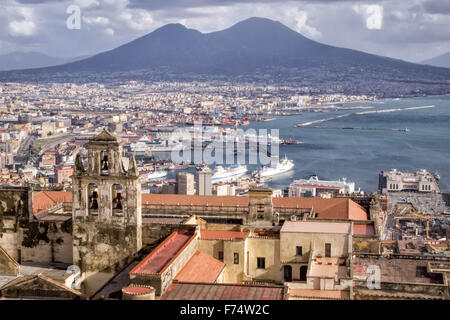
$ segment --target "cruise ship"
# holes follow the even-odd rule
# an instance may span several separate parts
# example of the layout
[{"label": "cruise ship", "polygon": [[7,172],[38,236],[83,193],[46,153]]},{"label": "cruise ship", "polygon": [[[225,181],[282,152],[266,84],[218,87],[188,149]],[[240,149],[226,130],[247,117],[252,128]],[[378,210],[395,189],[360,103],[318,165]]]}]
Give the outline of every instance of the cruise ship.
[{"label": "cruise ship", "polygon": [[155,170],[147,175],[147,180],[156,180],[165,177],[167,175],[167,171],[161,170]]},{"label": "cruise ship", "polygon": [[235,166],[227,168],[226,169],[221,166],[216,166],[212,177],[212,183],[226,182],[233,181],[245,174],[246,174],[247,170],[247,166],[245,165],[237,165],[239,166]]},{"label": "cruise ship", "polygon": [[269,177],[287,172],[293,169],[294,165],[294,162],[286,157],[282,160],[282,161],[277,163],[276,166],[264,166],[260,171],[256,170],[253,174],[254,176],[265,177]]},{"label": "cruise ship", "polygon": [[355,182],[347,182],[346,178],[334,181],[320,180],[317,175],[313,175],[308,179],[303,179],[295,180],[289,187],[289,197],[314,197],[319,196],[324,193],[332,193],[351,194],[355,192]]}]

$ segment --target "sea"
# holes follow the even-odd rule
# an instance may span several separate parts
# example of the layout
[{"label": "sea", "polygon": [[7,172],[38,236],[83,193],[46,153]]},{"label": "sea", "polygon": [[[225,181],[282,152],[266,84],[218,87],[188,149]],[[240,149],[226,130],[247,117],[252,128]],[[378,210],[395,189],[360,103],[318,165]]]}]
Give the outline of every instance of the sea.
[{"label": "sea", "polygon": [[[343,178],[355,183],[356,187],[369,193],[378,191],[378,173],[395,168],[402,171],[415,172],[421,168],[440,175],[439,183],[441,190],[450,190],[450,95],[427,97],[377,100],[373,102],[355,102],[334,105],[349,107],[365,107],[360,109],[344,110],[325,112],[304,112],[298,115],[288,116],[279,116],[269,122],[254,122],[247,126],[256,129],[278,129],[281,138],[300,140],[303,144],[280,146],[280,157],[286,156],[296,163],[293,171],[273,178],[267,185],[273,188],[285,188],[295,179],[305,179],[315,174],[322,180],[337,180]],[[296,125],[315,121],[311,126],[296,127]]]},{"label": "sea", "polygon": [[[350,182],[355,182],[356,190],[360,189],[367,193],[377,192],[378,186],[378,176],[380,172],[395,168],[401,171],[414,172],[423,169],[440,175],[439,183],[441,190],[450,190],[450,95],[427,97],[392,99],[334,104],[334,106],[348,108],[343,110],[334,110],[326,112],[303,112],[299,114],[287,116],[276,116],[270,121],[252,122],[248,125],[239,128],[245,131],[253,128],[258,133],[263,133],[264,128],[269,133],[278,130],[280,139],[293,139],[303,142],[297,145],[279,145],[279,157],[291,159],[295,162],[294,170],[273,177],[266,185],[275,189],[284,189],[297,179],[307,179],[316,174],[320,180],[338,180],[344,178]],[[246,150],[246,164],[250,173],[262,166],[248,163],[248,150]],[[175,178],[175,172],[169,172],[168,178]],[[310,124],[303,127],[296,127],[297,124]],[[194,173],[195,169],[191,168],[187,171]],[[213,169],[215,165],[209,165]]]}]

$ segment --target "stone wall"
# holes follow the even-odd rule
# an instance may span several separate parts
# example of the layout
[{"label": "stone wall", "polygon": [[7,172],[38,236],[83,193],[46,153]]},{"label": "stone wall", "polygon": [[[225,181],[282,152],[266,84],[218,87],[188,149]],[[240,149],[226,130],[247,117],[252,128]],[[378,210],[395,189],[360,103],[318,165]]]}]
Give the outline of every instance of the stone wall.
[{"label": "stone wall", "polygon": [[21,262],[61,263],[72,264],[72,221],[70,218],[65,221],[22,221],[21,224],[22,237],[21,242]]},{"label": "stone wall", "polygon": [[0,249],[0,274],[5,275],[17,275],[19,272],[19,264],[6,253],[6,251],[1,248]]},{"label": "stone wall", "polygon": [[73,261],[75,265],[79,266],[85,278],[85,293],[89,295],[96,292],[99,288],[115,274],[124,268],[127,264],[133,260],[134,256],[139,250],[137,247],[137,230],[136,226],[126,226],[102,223],[101,221],[95,221],[83,222],[81,219],[73,225]]},{"label": "stone wall", "polygon": [[192,225],[178,224],[172,224],[150,223],[142,223],[142,243],[143,247],[148,246],[153,246],[159,243],[172,233],[172,232],[180,230],[189,230],[193,229]]},{"label": "stone wall", "polygon": [[16,187],[0,188],[0,246],[3,247],[10,256],[17,261],[20,261],[20,246],[21,240],[19,226],[20,221],[29,221],[29,215],[32,209],[32,199],[31,192],[28,188]]}]

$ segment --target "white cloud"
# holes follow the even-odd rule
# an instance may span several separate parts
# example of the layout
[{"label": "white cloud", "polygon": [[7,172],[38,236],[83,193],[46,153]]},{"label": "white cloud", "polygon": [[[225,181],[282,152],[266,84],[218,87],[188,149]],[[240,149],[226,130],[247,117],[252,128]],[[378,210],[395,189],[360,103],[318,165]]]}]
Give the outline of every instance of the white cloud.
[{"label": "white cloud", "polygon": [[294,26],[295,30],[304,35],[308,37],[315,38],[320,38],[322,35],[320,31],[319,31],[315,28],[307,24],[308,18],[308,13],[305,11],[300,10],[297,8],[292,8],[294,9],[289,9],[286,14],[287,19],[288,18],[293,19],[294,23],[293,28]]},{"label": "white cloud", "polygon": [[83,21],[90,25],[105,26],[109,24],[110,22],[109,18],[99,16],[97,17],[83,17]]},{"label": "white cloud", "polygon": [[77,5],[83,9],[85,9],[97,7],[100,5],[99,1],[95,0],[75,0],[73,4]]},{"label": "white cloud", "polygon": [[9,30],[11,35],[16,36],[31,36],[35,33],[36,29],[36,25],[34,21],[34,16],[33,9],[29,8],[23,7],[17,9],[17,14],[21,17],[17,20],[13,20],[8,24]]},{"label": "white cloud", "polygon": [[134,30],[139,30],[137,31],[146,30],[151,30],[151,27],[153,27],[153,20],[152,15],[148,12],[144,10],[135,10],[133,11],[129,10],[122,13],[119,17],[120,20],[126,24],[126,26]]},{"label": "white cloud", "polygon": [[112,36],[114,36],[115,32],[114,29],[110,28],[106,28],[104,31],[107,35]]}]

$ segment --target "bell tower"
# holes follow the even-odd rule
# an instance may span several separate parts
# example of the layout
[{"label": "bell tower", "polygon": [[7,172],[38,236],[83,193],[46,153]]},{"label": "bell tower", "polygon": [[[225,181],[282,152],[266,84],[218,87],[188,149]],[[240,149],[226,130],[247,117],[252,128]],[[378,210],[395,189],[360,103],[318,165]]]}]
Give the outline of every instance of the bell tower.
[{"label": "bell tower", "polygon": [[72,179],[73,189],[73,256],[74,264],[80,268],[84,293],[90,295],[94,293],[127,264],[142,247],[141,185],[134,156],[130,158],[127,170],[125,169],[122,157],[122,143],[119,138],[111,134],[108,130],[104,129],[100,134],[91,138],[87,144],[88,154],[88,165],[85,169],[79,153],[76,157]]}]

